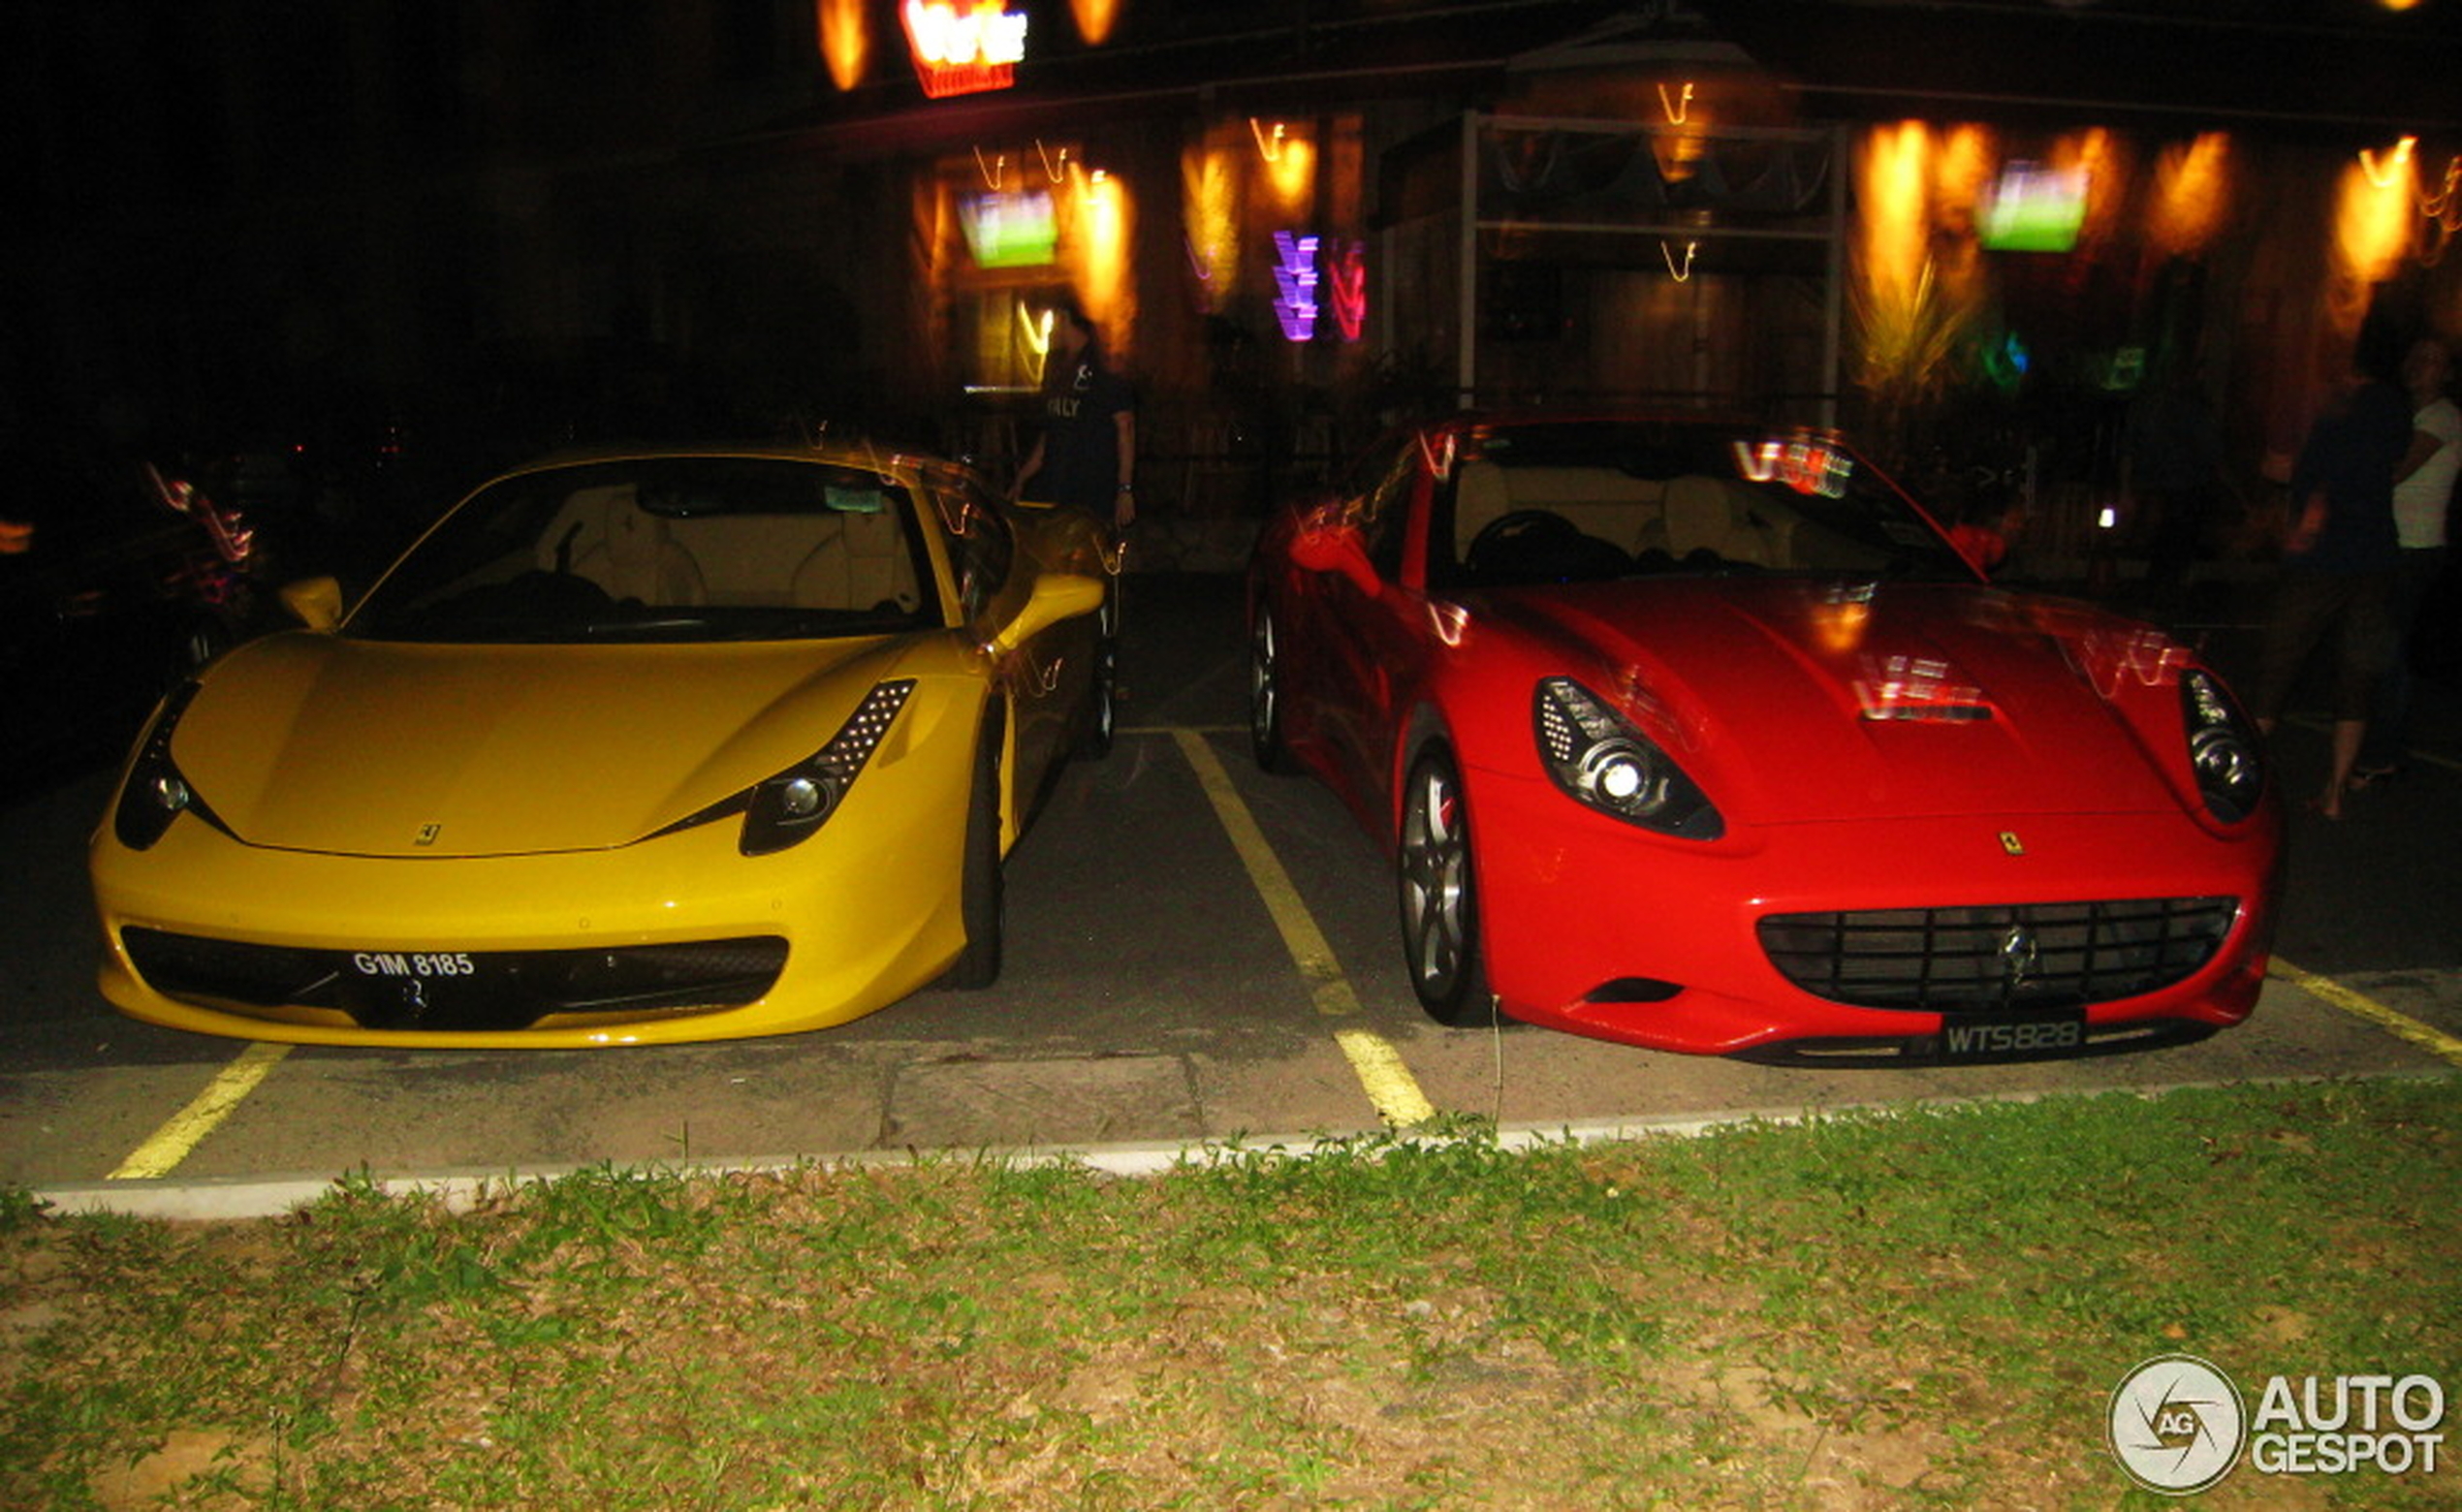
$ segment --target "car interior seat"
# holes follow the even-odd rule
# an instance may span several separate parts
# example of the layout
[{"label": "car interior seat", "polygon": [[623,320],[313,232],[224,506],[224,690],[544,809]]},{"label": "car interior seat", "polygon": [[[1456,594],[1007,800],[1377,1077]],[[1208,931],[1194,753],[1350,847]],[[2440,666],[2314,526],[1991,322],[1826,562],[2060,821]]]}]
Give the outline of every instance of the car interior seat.
[{"label": "car interior seat", "polygon": [[1454,560],[1466,560],[1470,545],[1483,529],[1510,512],[1514,506],[1503,470],[1493,461],[1475,460],[1461,464],[1455,481],[1455,532]]},{"label": "car interior seat", "polygon": [[616,599],[669,606],[695,606],[705,601],[702,574],[689,552],[673,540],[665,520],[639,508],[635,485],[616,484],[578,490],[564,503],[539,544],[542,568],[566,571],[596,583]]},{"label": "car interior seat", "polygon": [[1668,551],[1679,559],[1705,550],[1727,561],[1774,568],[1791,565],[1791,520],[1774,520],[1769,511],[1755,509],[1752,498],[1721,479],[1692,473],[1667,483],[1664,498]]},{"label": "car interior seat", "polygon": [[792,596],[801,607],[868,611],[890,605],[909,613],[922,603],[910,556],[898,513],[884,509],[870,512],[845,512],[836,516],[836,526],[810,551],[793,576]]},{"label": "car interior seat", "polygon": [[1634,554],[1667,546],[1658,485],[1604,466],[1543,465],[1503,468],[1488,460],[1464,463],[1457,482],[1456,510],[1457,555],[1465,553],[1480,530],[1515,509],[1544,509],[1569,521],[1580,531]]}]

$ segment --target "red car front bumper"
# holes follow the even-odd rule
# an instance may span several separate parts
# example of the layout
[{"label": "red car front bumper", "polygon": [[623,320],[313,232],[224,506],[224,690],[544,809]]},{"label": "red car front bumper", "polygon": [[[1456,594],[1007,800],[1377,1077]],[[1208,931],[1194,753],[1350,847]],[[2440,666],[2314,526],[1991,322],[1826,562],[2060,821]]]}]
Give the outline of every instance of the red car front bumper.
[{"label": "red car front bumper", "polygon": [[[1854,1005],[1807,992],[1775,965],[1758,933],[1765,917],[1813,913],[1992,908],[2155,898],[2236,898],[2226,932],[2204,963],[2155,991],[2041,1011],[2083,1023],[2053,1054],[2084,1053],[2195,1037],[2242,1022],[2253,1008],[2265,974],[2273,922],[2281,821],[2272,806],[2226,835],[2177,812],[1860,819],[1754,828],[1708,844],[1671,840],[1589,811],[1543,780],[1484,770],[1469,778],[1480,915],[1490,984],[1511,1017],[1578,1034],[1682,1053],[1831,1059],[1868,1052],[1943,1059],[1941,1011]],[[1976,1058],[2025,1058],[2035,1037],[2004,1034],[1973,1045]],[[1976,1003],[1977,1021],[2026,1020],[2035,1010]]]}]

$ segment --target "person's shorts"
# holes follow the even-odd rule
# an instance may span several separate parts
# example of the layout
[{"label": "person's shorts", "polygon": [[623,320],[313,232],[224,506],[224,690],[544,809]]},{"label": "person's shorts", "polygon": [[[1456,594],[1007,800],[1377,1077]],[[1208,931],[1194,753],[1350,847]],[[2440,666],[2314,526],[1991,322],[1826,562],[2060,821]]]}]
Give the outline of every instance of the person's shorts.
[{"label": "person's shorts", "polygon": [[2287,573],[2279,582],[2259,673],[2257,710],[2260,717],[2279,720],[2289,702],[2303,669],[2320,644],[2330,636],[2335,644],[2331,689],[2332,716],[2339,721],[2368,717],[2374,686],[2390,662],[2395,641],[2390,612],[2392,583],[2390,574]]}]

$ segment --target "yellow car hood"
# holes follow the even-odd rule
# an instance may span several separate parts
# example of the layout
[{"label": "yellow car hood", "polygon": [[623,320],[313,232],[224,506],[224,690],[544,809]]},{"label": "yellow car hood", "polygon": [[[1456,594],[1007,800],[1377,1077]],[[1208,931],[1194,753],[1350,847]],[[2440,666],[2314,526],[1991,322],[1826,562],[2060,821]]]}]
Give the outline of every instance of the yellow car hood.
[{"label": "yellow car hood", "polygon": [[296,632],[246,645],[213,668],[174,732],[172,754],[191,788],[224,826],[248,845],[338,854],[438,858],[601,849],[632,842],[781,771],[824,744],[892,662],[911,661],[886,641],[593,646],[473,646],[380,643]]}]

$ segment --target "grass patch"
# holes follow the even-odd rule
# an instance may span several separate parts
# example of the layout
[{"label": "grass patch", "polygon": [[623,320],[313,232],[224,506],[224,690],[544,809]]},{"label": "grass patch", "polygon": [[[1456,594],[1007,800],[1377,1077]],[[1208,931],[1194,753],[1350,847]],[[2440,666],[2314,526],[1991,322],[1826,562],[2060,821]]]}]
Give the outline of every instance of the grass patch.
[{"label": "grass patch", "polygon": [[[1151,1180],[965,1158],[723,1176],[605,1170],[496,1191],[462,1209],[349,1181],[287,1218],[197,1226],[47,1214],[23,1193],[0,1193],[0,1505],[56,1507],[989,1508],[2145,1506],[2104,1448],[2105,1402],[2122,1374],[2151,1355],[2187,1351],[2220,1364],[2251,1397],[2269,1374],[2430,1373],[2462,1396],[2461,1083],[2442,1079],[2095,1096],[1735,1126],[1700,1138],[1504,1150],[1480,1134],[1334,1142],[1307,1151],[1236,1150]],[[2204,1500],[2221,1505],[2449,1506],[2462,1473],[2265,1477],[2244,1465]]]}]

